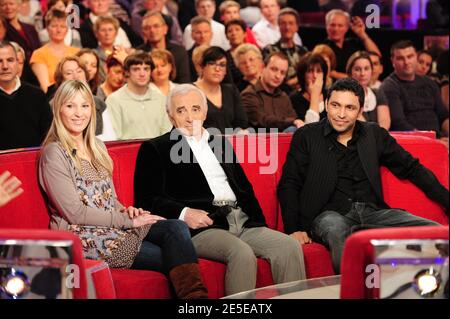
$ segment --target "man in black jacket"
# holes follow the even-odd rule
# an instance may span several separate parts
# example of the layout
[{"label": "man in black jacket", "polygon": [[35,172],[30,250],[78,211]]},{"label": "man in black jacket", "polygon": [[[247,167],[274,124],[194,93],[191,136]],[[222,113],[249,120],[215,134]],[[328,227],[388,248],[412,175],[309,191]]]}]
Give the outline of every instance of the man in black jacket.
[{"label": "man in black jacket", "polygon": [[331,251],[334,269],[339,274],[341,257],[345,240],[355,229],[404,226],[437,225],[435,222],[415,216],[401,209],[391,209],[384,201],[382,195],[380,172],[380,165],[386,166],[399,178],[408,179],[424,191],[427,196],[443,206],[448,212],[449,202],[449,191],[439,183],[434,174],[422,165],[398,144],[388,132],[374,123],[360,122],[356,120],[364,104],[364,90],[354,79],[346,78],[336,82],[330,89],[326,103],[327,118],[320,122],[304,126],[294,134],[278,187],[278,196],[280,201],[285,231],[301,243],[310,243],[312,239],[328,246]]},{"label": "man in black jacket", "polygon": [[267,228],[263,213],[254,193],[253,188],[237,160],[232,147],[223,136],[210,135],[203,125],[207,112],[207,103],[205,95],[196,87],[190,84],[182,84],[173,89],[168,97],[168,115],[175,127],[171,132],[143,143],[139,151],[136,165],[134,186],[135,192],[135,204],[154,213],[168,218],[184,220],[191,230],[192,240],[198,256],[226,263],[225,288],[226,296],[255,288],[257,267],[256,257],[261,257],[270,261],[274,282],[279,283],[305,279],[305,272],[302,251],[297,241],[280,232]]}]

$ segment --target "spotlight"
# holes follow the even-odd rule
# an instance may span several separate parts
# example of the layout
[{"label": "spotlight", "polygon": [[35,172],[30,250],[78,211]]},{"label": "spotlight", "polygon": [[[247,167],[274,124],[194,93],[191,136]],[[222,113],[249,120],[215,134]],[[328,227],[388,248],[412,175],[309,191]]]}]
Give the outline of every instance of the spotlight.
[{"label": "spotlight", "polygon": [[29,291],[30,285],[27,276],[23,273],[12,268],[10,273],[3,279],[1,283],[1,287],[5,294],[10,298],[15,299],[20,298],[25,295]]},{"label": "spotlight", "polygon": [[424,269],[420,271],[415,275],[414,280],[414,287],[419,295],[426,298],[433,297],[440,287],[441,283],[441,278],[440,274],[433,269],[433,266],[428,269]]}]

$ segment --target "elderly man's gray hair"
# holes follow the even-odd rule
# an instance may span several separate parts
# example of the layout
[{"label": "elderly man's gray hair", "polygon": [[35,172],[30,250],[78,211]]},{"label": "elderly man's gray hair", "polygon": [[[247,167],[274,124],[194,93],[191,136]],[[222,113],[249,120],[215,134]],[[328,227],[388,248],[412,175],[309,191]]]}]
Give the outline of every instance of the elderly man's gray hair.
[{"label": "elderly man's gray hair", "polygon": [[179,84],[174,87],[170,92],[167,98],[166,105],[166,109],[169,115],[170,114],[171,114],[172,109],[173,99],[178,96],[181,96],[186,95],[191,92],[196,92],[199,96],[201,99],[201,104],[200,106],[206,110],[207,110],[207,100],[205,95],[199,88],[194,85],[190,84]]}]

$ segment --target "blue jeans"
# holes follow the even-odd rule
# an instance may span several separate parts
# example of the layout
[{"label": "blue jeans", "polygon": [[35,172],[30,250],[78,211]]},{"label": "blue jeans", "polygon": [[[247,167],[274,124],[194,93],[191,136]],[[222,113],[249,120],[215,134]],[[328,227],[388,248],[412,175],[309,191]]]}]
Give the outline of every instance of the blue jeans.
[{"label": "blue jeans", "polygon": [[340,273],[340,268],[341,258],[346,238],[354,232],[361,229],[393,227],[410,226],[416,226],[439,225],[438,223],[411,214],[401,209],[387,209],[377,210],[360,202],[352,203],[352,207],[348,213],[344,215],[335,211],[326,211],[317,216],[313,221],[311,229],[311,233],[313,240],[324,244],[330,249],[332,257],[333,267],[337,275]]},{"label": "blue jeans", "polygon": [[140,250],[135,258],[134,262],[131,269],[150,270],[156,271],[168,274],[171,269],[177,266],[188,263],[197,263],[198,261],[196,253],[191,240],[189,229],[184,221],[172,219],[160,221],[152,225],[147,235],[143,241]]}]

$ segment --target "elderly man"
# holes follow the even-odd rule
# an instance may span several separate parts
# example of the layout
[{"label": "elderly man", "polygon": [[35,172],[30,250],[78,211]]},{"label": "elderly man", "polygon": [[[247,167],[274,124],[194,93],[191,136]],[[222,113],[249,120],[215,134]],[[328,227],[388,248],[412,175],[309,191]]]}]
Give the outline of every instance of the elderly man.
[{"label": "elderly man", "polygon": [[[352,17],[346,12],[340,9],[336,9],[328,12],[325,18],[327,37],[323,42],[325,44],[329,46],[335,53],[337,62],[335,70],[330,73],[333,78],[343,78],[348,76],[345,72],[348,59],[354,52],[361,50],[376,52],[381,57],[381,52],[377,46],[367,34],[363,20],[359,17]],[[346,38],[345,36],[350,28],[357,37],[358,38]]]},{"label": "elderly man", "polygon": [[[257,256],[270,260],[274,282],[279,283],[305,279],[305,272],[301,247],[294,239],[280,232],[267,228],[265,219],[252,187],[236,158],[231,145],[221,136],[211,135],[203,126],[207,113],[207,100],[201,90],[190,84],[182,84],[173,89],[168,97],[167,110],[171,121],[175,127],[173,131],[162,136],[143,143],[138,154],[135,173],[135,204],[167,218],[184,220],[191,230],[192,240],[198,256],[226,263],[225,288],[226,296],[255,288],[257,268]],[[219,153],[217,147],[224,151]]]}]

